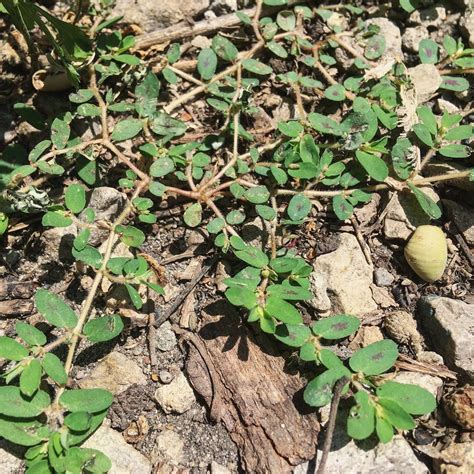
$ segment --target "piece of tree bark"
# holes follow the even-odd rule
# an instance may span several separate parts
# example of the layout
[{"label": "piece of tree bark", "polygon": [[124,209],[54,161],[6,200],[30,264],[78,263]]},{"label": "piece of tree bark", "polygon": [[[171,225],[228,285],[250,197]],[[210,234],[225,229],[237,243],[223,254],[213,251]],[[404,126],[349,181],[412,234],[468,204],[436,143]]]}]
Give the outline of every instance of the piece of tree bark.
[{"label": "piece of tree bark", "polygon": [[187,369],[192,384],[208,405],[212,416],[223,423],[240,451],[245,472],[279,474],[292,472],[294,466],[313,458],[315,454],[319,425],[315,415],[305,406],[301,396],[303,382],[298,375],[292,375],[272,340],[263,334],[254,335],[248,326],[240,323],[240,318],[233,307],[223,300],[209,305],[202,317],[203,325],[197,336],[188,338],[190,350]]},{"label": "piece of tree bark", "polygon": [[33,301],[24,299],[13,299],[15,300],[4,301],[0,301],[0,317],[7,317],[21,315],[26,314],[30,314],[33,310]]}]

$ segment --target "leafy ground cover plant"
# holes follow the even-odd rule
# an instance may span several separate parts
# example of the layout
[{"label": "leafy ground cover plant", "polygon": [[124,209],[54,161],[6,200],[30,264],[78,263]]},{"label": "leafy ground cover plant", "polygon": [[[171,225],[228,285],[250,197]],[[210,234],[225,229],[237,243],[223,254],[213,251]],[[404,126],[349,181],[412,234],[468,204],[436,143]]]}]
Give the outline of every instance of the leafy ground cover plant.
[{"label": "leafy ground cover plant", "polygon": [[[363,9],[347,5],[343,13],[356,25],[352,32],[363,53],[348,44],[340,27],[330,22],[331,8],[286,7],[286,1],[258,1],[254,18],[238,12],[243,28],[254,33],[255,43],[242,52],[230,38],[218,33],[196,58],[194,75],[180,70],[181,48],[178,43],[169,44],[160,67],[151,70],[134,50],[135,39],[111,27],[120,19],[103,20],[86,40],[94,54],[85,70],[72,72],[73,56],[59,55],[82,86],[69,95],[69,109],[53,118],[43,139],[27,152],[12,146],[2,154],[10,170],[2,175],[1,232],[8,231],[8,216],[14,213],[41,213],[43,227],[77,227],[79,231],[70,251],[76,261],[86,265],[94,279],[79,312],[45,288],[37,291],[34,304],[48,325],[47,332],[19,321],[16,325],[17,337],[0,337],[0,357],[9,361],[0,390],[0,436],[27,448],[25,458],[29,473],[58,472],[107,472],[111,461],[97,451],[78,447],[102,422],[113,399],[106,390],[69,388],[68,379],[80,339],[94,343],[114,339],[124,327],[120,315],[92,313],[103,279],[125,287],[136,310],[143,308],[142,286],[162,294],[154,271],[144,257],[115,257],[112,252],[118,241],[135,250],[145,242],[147,226],[157,221],[153,211],[164,196],[177,195],[188,201],[182,220],[189,227],[205,226],[220,252],[234,255],[243,267],[226,281],[226,299],[246,312],[248,321],[288,346],[298,350],[301,361],[314,363],[317,376],[306,385],[304,400],[316,408],[330,403],[335,385],[342,379],[341,391],[355,401],[347,422],[348,434],[358,440],[376,433],[382,442],[389,442],[395,431],[415,428],[413,416],[429,413],[436,407],[434,398],[420,387],[393,382],[385,373],[393,367],[399,353],[394,342],[385,339],[358,351],[344,362],[325,346],[325,341],[344,339],[358,330],[360,322],[355,316],[340,314],[305,325],[299,304],[311,298],[309,276],[313,268],[290,249],[280,246],[279,231],[301,225],[310,214],[314,198],[330,198],[335,215],[342,221],[351,217],[355,208],[370,201],[373,193],[385,190],[413,194],[423,211],[433,220],[441,217],[441,208],[419,187],[451,179],[473,179],[472,169],[425,178],[418,175],[433,156],[464,161],[471,153],[466,141],[474,136],[472,126],[464,123],[462,114],[435,115],[425,104],[415,104],[409,116],[406,94],[413,87],[406,65],[394,60],[380,72],[376,61],[384,55],[385,41],[378,27],[365,23]],[[420,62],[439,65],[444,90],[463,93],[469,86],[464,76],[472,66],[473,51],[464,47],[461,41],[446,37],[442,49],[429,39],[420,44]],[[269,82],[292,95],[298,111],[292,119],[278,122],[273,141],[259,146],[248,126],[256,112],[254,97]],[[112,170],[119,176],[115,184],[127,194],[126,204],[114,222],[98,221],[88,202],[89,191],[106,179]],[[182,105],[203,93],[219,127],[199,140],[186,139],[187,123],[173,113]],[[259,248],[242,240],[239,227],[257,214],[267,223],[270,239]],[[354,57],[354,65],[340,84],[326,68],[337,63],[335,48],[343,48]],[[50,198],[48,180],[70,178],[61,199]],[[44,122],[44,118],[24,103],[15,108],[26,121]],[[323,21],[331,32],[317,41],[308,32],[313,21]],[[184,80],[192,86],[176,98],[165,103],[160,100]],[[83,139],[76,125],[92,123],[101,129],[91,138]],[[100,249],[90,243],[94,231],[109,235]],[[272,16],[262,16],[262,4],[285,7]],[[267,57],[287,61],[285,71],[276,71]],[[62,345],[68,350],[64,361],[53,352]],[[323,107],[306,110],[312,98],[318,98]],[[83,32],[69,44],[77,52]],[[60,38],[66,39],[62,26],[56,28]],[[329,113],[325,103],[337,108],[337,113]],[[9,2],[6,10],[16,18]],[[39,20],[44,13],[35,7]]]}]

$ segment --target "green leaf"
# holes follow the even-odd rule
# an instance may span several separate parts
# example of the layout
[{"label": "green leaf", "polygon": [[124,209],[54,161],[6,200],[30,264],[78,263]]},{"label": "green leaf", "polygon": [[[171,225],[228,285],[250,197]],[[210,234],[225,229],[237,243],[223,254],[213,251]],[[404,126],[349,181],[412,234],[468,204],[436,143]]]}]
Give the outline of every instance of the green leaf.
[{"label": "green leaf", "polygon": [[265,311],[270,315],[276,319],[284,323],[291,324],[299,324],[302,322],[302,318],[298,310],[294,306],[280,298],[276,296],[269,296],[266,300]]},{"label": "green leaf", "polygon": [[270,41],[268,42],[267,42],[266,46],[272,53],[281,58],[285,59],[288,57],[288,53],[286,49],[279,43],[275,41]]},{"label": "green leaf", "polygon": [[304,128],[299,121],[293,120],[292,121],[284,122],[279,122],[278,125],[278,130],[284,135],[292,138],[296,138],[300,133],[304,131]]},{"label": "green leaf", "polygon": [[458,144],[452,144],[441,147],[438,151],[441,155],[446,157],[453,158],[466,158],[470,156],[471,150],[469,146]]},{"label": "green leaf", "polygon": [[458,47],[457,45],[457,41],[452,37],[448,35],[444,35],[443,41],[443,45],[448,55],[454,55],[457,51]]},{"label": "green leaf", "polygon": [[81,185],[77,184],[71,184],[66,188],[65,195],[65,202],[66,206],[69,210],[75,214],[80,213],[84,209],[86,202],[86,198],[85,189]]},{"label": "green leaf", "polygon": [[352,205],[344,196],[345,195],[340,194],[333,197],[332,202],[334,212],[340,220],[345,220],[351,217],[354,209]]},{"label": "green leaf", "polygon": [[266,186],[261,185],[253,187],[246,190],[244,196],[248,201],[254,204],[262,204],[268,202],[269,198],[270,198],[270,194]]},{"label": "green leaf", "polygon": [[126,119],[117,123],[116,124],[113,131],[111,135],[111,139],[115,141],[122,141],[130,139],[136,136],[141,131],[143,127],[143,122],[139,119]]},{"label": "green leaf", "polygon": [[378,387],[376,391],[377,396],[392,400],[407,412],[414,415],[423,415],[432,412],[436,407],[436,399],[430,392],[417,385],[407,384],[391,381],[387,381]]},{"label": "green leaf", "polygon": [[92,416],[86,412],[76,412],[70,413],[64,418],[64,423],[67,427],[76,432],[84,431],[90,428]]},{"label": "green leaf", "polygon": [[304,391],[303,398],[308,405],[315,407],[321,407],[326,405],[331,401],[333,393],[333,388],[336,382],[341,378],[345,376],[350,376],[350,371],[343,366],[327,370],[309,382]]},{"label": "green leaf", "polygon": [[202,207],[200,203],[194,203],[188,207],[184,213],[183,218],[184,222],[190,227],[194,227],[198,226],[201,222],[202,218]]},{"label": "green leaf", "polygon": [[274,334],[276,330],[276,324],[274,319],[266,314],[265,315],[261,317],[259,321],[260,325],[260,329],[264,332],[268,334]]},{"label": "green leaf", "polygon": [[291,31],[295,29],[296,25],[296,18],[294,12],[290,10],[285,10],[279,12],[276,19],[276,22],[281,29],[285,31]]},{"label": "green leaf", "polygon": [[265,220],[267,221],[271,221],[275,219],[277,215],[277,214],[273,208],[269,206],[263,205],[256,205],[255,207],[257,214]]},{"label": "green leaf", "polygon": [[166,175],[174,171],[175,167],[174,161],[168,157],[160,158],[154,162],[152,164],[149,171],[151,176],[156,177],[161,177]]},{"label": "green leaf", "polygon": [[421,106],[417,108],[417,115],[428,130],[430,134],[435,135],[437,134],[437,121],[436,117],[428,106]]},{"label": "green leaf", "polygon": [[257,306],[257,298],[255,293],[256,292],[246,288],[235,287],[231,287],[226,290],[225,295],[229,302],[235,306],[243,306],[250,310],[256,306]]},{"label": "green leaf", "polygon": [[73,220],[69,217],[66,216],[59,212],[49,211],[43,215],[42,220],[42,225],[46,227],[67,227],[72,224]]},{"label": "green leaf", "polygon": [[64,328],[73,328],[76,326],[78,319],[76,313],[59,297],[55,294],[43,289],[38,289],[35,295],[35,304],[37,309],[46,320],[51,324],[57,327]]},{"label": "green leaf", "polygon": [[[17,445],[28,447],[38,445],[44,438],[37,435],[38,428],[42,427],[43,425],[34,420],[33,421],[27,420],[18,420],[5,416],[0,416],[0,437],[5,439]],[[49,472],[45,473],[49,474]]]},{"label": "green leaf", "polygon": [[136,309],[141,309],[143,305],[143,303],[140,295],[136,289],[131,285],[127,283],[125,285],[131,300],[133,304]]},{"label": "green leaf", "polygon": [[61,149],[65,148],[69,139],[70,133],[70,127],[68,123],[64,120],[58,119],[60,118],[55,118],[51,126],[51,142],[55,145],[57,149]]},{"label": "green leaf", "polygon": [[93,104],[91,104],[85,103],[78,106],[77,110],[77,114],[80,116],[85,117],[97,117],[101,115],[101,111],[99,107]]},{"label": "green leaf", "polygon": [[239,20],[244,24],[248,25],[252,24],[252,20],[247,14],[242,11],[235,12],[235,13]]},{"label": "green leaf", "polygon": [[268,265],[269,260],[266,254],[260,250],[255,247],[250,246],[246,245],[243,249],[239,250],[235,250],[236,257],[248,264],[254,267],[258,268],[262,268]]},{"label": "green leaf", "polygon": [[451,129],[447,131],[443,138],[449,141],[469,139],[474,135],[474,129],[472,125],[462,125]]},{"label": "green leaf", "polygon": [[267,289],[267,292],[270,296],[274,296],[284,300],[308,300],[313,297],[312,293],[306,289],[299,286],[294,286],[279,284],[270,285]]},{"label": "green leaf", "polygon": [[55,355],[51,353],[47,353],[44,357],[42,363],[43,368],[46,374],[53,380],[57,383],[61,385],[65,385],[68,380],[68,376],[66,372],[63,364],[59,358]]},{"label": "green leaf", "polygon": [[172,117],[168,114],[163,112],[156,112],[153,116],[150,126],[151,130],[155,133],[159,135],[172,137],[177,136],[184,134],[187,128],[186,124],[180,120],[176,119]]},{"label": "green leaf", "polygon": [[273,71],[271,67],[257,60],[250,58],[242,60],[242,65],[244,69],[255,74],[260,75],[267,75],[271,73]]},{"label": "green leaf", "polygon": [[315,143],[314,138],[309,134],[305,134],[302,138],[299,145],[299,150],[301,158],[303,162],[314,163],[318,163],[320,158],[318,149]]},{"label": "green leaf", "polygon": [[160,89],[160,82],[157,77],[153,72],[149,71],[145,77],[135,88],[135,96],[136,110],[141,117],[150,117],[155,111],[157,106]]},{"label": "green leaf", "polygon": [[430,147],[434,147],[434,143],[432,137],[428,128],[423,124],[418,123],[413,126],[413,130],[414,132],[421,142]]},{"label": "green leaf", "polygon": [[380,58],[384,53],[386,48],[386,44],[385,37],[380,35],[375,35],[368,38],[364,52],[365,57],[370,60],[374,60]]},{"label": "green leaf", "polygon": [[212,47],[216,54],[222,59],[226,61],[233,61],[237,58],[238,50],[231,41],[224,37],[218,34],[212,40]]},{"label": "green leaf", "polygon": [[463,69],[469,69],[474,67],[474,57],[461,57],[463,58],[458,58],[453,61],[456,66],[458,66]]},{"label": "green leaf", "polygon": [[310,337],[311,333],[308,327],[302,324],[295,325],[289,324],[283,324],[278,326],[277,326],[275,334],[276,338],[285,344],[292,347],[300,347],[304,346],[306,342]]},{"label": "green leaf", "polygon": [[42,370],[41,363],[37,360],[33,358],[23,370],[20,376],[20,381],[19,383],[21,392],[28,397],[31,397],[38,389],[41,382]]},{"label": "green leaf", "polygon": [[439,219],[443,213],[435,201],[429,196],[419,189],[412,183],[408,182],[408,186],[413,193],[420,206],[427,215],[433,219]]},{"label": "green leaf", "polygon": [[344,365],[340,358],[330,350],[325,348],[319,350],[318,357],[321,363],[328,369],[343,367]]},{"label": "green leaf", "polygon": [[29,356],[29,351],[21,344],[13,339],[6,336],[0,336],[0,358],[16,361],[20,361]]},{"label": "green leaf", "polygon": [[308,113],[308,119],[312,127],[316,130],[322,133],[335,135],[338,136],[343,136],[343,131],[340,124],[332,119],[321,114],[317,113]]},{"label": "green leaf", "polygon": [[388,176],[389,171],[388,167],[384,161],[379,157],[373,154],[371,154],[358,150],[356,152],[356,157],[358,161],[366,171],[368,175],[377,181],[383,182]]},{"label": "green leaf", "polygon": [[131,54],[119,54],[113,56],[113,59],[118,62],[129,65],[136,66],[140,65],[141,61],[138,57]]},{"label": "green leaf", "polygon": [[218,59],[216,53],[210,48],[205,48],[200,51],[198,58],[197,68],[200,75],[203,80],[210,80],[215,74],[217,67]]},{"label": "green leaf", "polygon": [[469,82],[465,78],[450,76],[442,75],[442,82],[439,88],[453,91],[462,92],[469,89]]},{"label": "green leaf", "polygon": [[89,89],[78,89],[76,92],[69,94],[69,100],[73,103],[81,104],[87,102],[94,97],[93,91]]},{"label": "green leaf", "polygon": [[302,345],[300,349],[299,354],[300,359],[306,362],[317,361],[318,357],[316,349],[313,343],[309,342],[306,342],[306,343]]},{"label": "green leaf", "polygon": [[315,334],[326,339],[339,339],[344,338],[356,332],[360,325],[360,320],[355,316],[344,314],[338,315],[322,319],[316,322],[312,325],[312,329]]},{"label": "green leaf", "polygon": [[62,394],[59,399],[60,404],[66,408],[69,412],[80,412],[95,413],[107,409],[111,404],[113,400],[113,395],[108,391],[101,389],[78,389],[74,390],[68,390],[63,393]]},{"label": "green leaf", "polygon": [[350,437],[354,439],[360,440],[368,438],[373,432],[375,428],[375,409],[370,400],[366,391],[359,391],[353,396],[357,404],[351,408],[349,414],[347,421],[347,431]]},{"label": "green leaf", "polygon": [[121,317],[117,315],[105,316],[89,320],[85,325],[83,331],[84,335],[93,343],[106,341],[116,338],[122,331],[124,325]]},{"label": "green leaf", "polygon": [[[83,245],[82,249],[79,241],[79,249],[75,245],[72,249],[72,254],[75,259],[83,262],[97,269],[100,268],[102,261],[102,256],[100,252],[95,248],[90,245]],[[76,243],[76,238],[73,242]]]},{"label": "green leaf", "polygon": [[237,225],[242,223],[245,219],[245,214],[242,212],[238,210],[233,210],[228,213],[226,217],[226,220],[229,225]]},{"label": "green leaf", "polygon": [[222,218],[215,218],[210,221],[206,227],[206,228],[209,233],[216,234],[220,232],[226,225],[225,220]]},{"label": "green leaf", "polygon": [[382,416],[395,427],[402,430],[409,430],[415,428],[416,424],[411,415],[406,412],[403,408],[391,399],[382,398],[378,397],[378,403],[382,408]]},{"label": "green leaf", "polygon": [[44,140],[40,142],[30,151],[28,158],[31,163],[35,163],[51,145],[52,142],[49,140]]},{"label": "green leaf", "polygon": [[349,360],[349,365],[354,372],[361,372],[367,375],[378,375],[386,371],[393,366],[398,356],[398,349],[396,344],[392,340],[384,339],[384,340],[373,343],[357,351]]},{"label": "green leaf", "polygon": [[[16,332],[21,339],[31,346],[40,346],[45,345],[47,341],[45,334],[32,325],[25,323],[26,322],[17,321],[15,324],[15,328]],[[0,341],[0,352],[2,344]]]},{"label": "green leaf", "polygon": [[392,439],[394,434],[392,425],[386,419],[376,415],[376,432],[379,439],[382,443],[389,443]]},{"label": "green leaf", "polygon": [[25,398],[21,393],[19,388],[14,386],[2,386],[0,389],[0,413],[9,416],[17,418],[31,418],[39,415],[50,405],[51,401],[49,395],[45,392],[41,390],[38,390],[33,397]]},{"label": "green leaf", "polygon": [[392,149],[391,155],[392,157],[392,164],[395,171],[398,176],[403,180],[408,179],[411,174],[413,167],[412,163],[409,159],[412,151],[412,144],[408,139],[403,137],[399,137],[396,142]]},{"label": "green leaf", "polygon": [[342,85],[338,84],[334,84],[326,88],[324,92],[325,97],[330,100],[335,101],[341,101],[345,100],[346,96],[346,91],[344,87]]},{"label": "green leaf", "polygon": [[419,46],[419,56],[422,63],[427,64],[436,64],[438,61],[438,53],[439,47],[437,43],[430,39],[425,38],[420,41]]},{"label": "green leaf", "polygon": [[121,234],[120,238],[123,243],[128,246],[138,248],[144,243],[146,238],[144,233],[139,229],[133,226],[117,226],[115,229],[116,232]]},{"label": "green leaf", "polygon": [[311,210],[312,205],[310,200],[306,196],[302,194],[298,194],[293,196],[289,203],[287,210],[288,215],[291,220],[297,222],[301,221],[307,217]]}]

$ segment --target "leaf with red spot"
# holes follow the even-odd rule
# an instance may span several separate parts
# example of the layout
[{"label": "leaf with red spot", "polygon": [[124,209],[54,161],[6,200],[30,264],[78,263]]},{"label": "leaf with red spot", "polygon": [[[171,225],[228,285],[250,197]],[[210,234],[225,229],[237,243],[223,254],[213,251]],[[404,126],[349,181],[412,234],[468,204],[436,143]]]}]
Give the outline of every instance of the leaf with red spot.
[{"label": "leaf with red spot", "polygon": [[438,61],[438,53],[439,47],[436,42],[430,39],[422,39],[419,44],[419,56],[422,63],[427,64],[436,64]]},{"label": "leaf with red spot", "polygon": [[354,372],[361,372],[367,375],[378,375],[386,371],[393,366],[398,356],[398,347],[392,340],[384,339],[384,340],[373,343],[357,351],[349,360],[349,365]]},{"label": "leaf with red spot", "polygon": [[469,89],[469,82],[465,79],[460,77],[448,76],[442,76],[442,82],[440,86],[441,89],[452,90],[452,91],[461,92]]}]

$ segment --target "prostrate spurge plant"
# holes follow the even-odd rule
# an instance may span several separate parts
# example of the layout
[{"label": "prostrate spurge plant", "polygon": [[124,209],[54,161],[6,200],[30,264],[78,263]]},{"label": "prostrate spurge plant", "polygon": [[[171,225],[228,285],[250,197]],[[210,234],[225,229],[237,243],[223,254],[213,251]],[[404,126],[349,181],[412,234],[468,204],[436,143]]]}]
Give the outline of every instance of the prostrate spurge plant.
[{"label": "prostrate spurge plant", "polygon": [[[257,40],[247,51],[240,51],[229,37],[219,34],[198,54],[196,67],[199,78],[180,69],[180,44],[170,44],[159,68],[152,73],[132,51],[135,39],[110,29],[119,19],[105,20],[90,31],[91,40],[71,27],[64,37],[62,25],[51,20],[67,49],[55,50],[56,58],[66,62],[72,78],[88,80],[88,86],[69,94],[69,109],[52,120],[50,133],[28,153],[17,144],[7,147],[2,158],[11,172],[0,175],[2,187],[0,230],[6,232],[10,213],[41,213],[44,227],[75,227],[80,230],[71,247],[72,256],[95,277],[78,312],[53,293],[41,288],[35,296],[36,308],[49,326],[46,332],[23,322],[16,323],[17,338],[0,337],[0,357],[10,361],[4,374],[5,385],[0,388],[0,436],[27,448],[25,458],[29,474],[56,472],[106,472],[112,464],[101,452],[78,447],[101,424],[113,399],[106,390],[71,389],[68,380],[80,338],[95,343],[113,339],[122,332],[122,317],[105,311],[95,298],[101,294],[103,279],[125,287],[135,308],[142,309],[145,286],[161,294],[154,270],[143,256],[131,258],[113,256],[118,241],[133,249],[139,248],[147,237],[142,229],[156,221],[153,209],[163,197],[176,194],[189,201],[182,219],[190,228],[204,224],[223,253],[232,254],[246,265],[226,281],[228,301],[247,310],[248,320],[290,347],[298,348],[301,361],[314,362],[318,374],[307,386],[303,396],[310,406],[323,406],[331,401],[334,385],[342,378],[344,393],[355,401],[347,422],[348,434],[360,440],[376,432],[381,441],[389,442],[395,430],[407,430],[416,426],[412,416],[431,412],[435,407],[434,397],[418,386],[398,384],[383,374],[393,366],[399,351],[391,340],[383,340],[358,351],[347,361],[341,361],[323,342],[345,338],[357,331],[360,321],[352,315],[336,315],[305,326],[298,304],[311,298],[309,278],[312,267],[283,245],[279,230],[302,225],[312,210],[312,197],[331,198],[334,212],[342,220],[351,217],[355,206],[370,202],[373,193],[391,188],[394,192],[412,193],[422,208],[433,220],[441,217],[441,209],[419,186],[451,179],[472,178],[472,169],[422,179],[418,174],[434,155],[459,160],[468,157],[471,149],[462,142],[474,136],[472,126],[464,124],[462,114],[434,115],[430,108],[409,101],[413,86],[404,64],[394,61],[381,73],[375,61],[383,56],[386,44],[378,28],[363,21],[364,10],[347,4],[341,10],[351,22],[353,38],[364,51],[362,55],[345,41],[343,31],[330,20],[333,12],[323,7],[313,11],[305,5],[283,10],[273,17],[261,17],[262,0],[258,1],[254,19],[238,12],[243,27],[253,31]],[[462,73],[472,67],[473,51],[447,36],[441,53],[438,44],[426,39],[420,47],[420,62],[438,64],[445,91],[464,92],[469,86]],[[257,111],[256,94],[269,84],[294,98],[298,113],[292,120],[278,122],[275,141],[259,146],[248,125]],[[213,122],[220,126],[199,141],[178,142],[189,126],[171,112],[204,92]],[[98,220],[88,202],[88,191],[103,183],[118,187],[129,196],[123,210],[113,222]],[[247,243],[239,236],[240,226],[257,214],[267,223],[269,239],[258,248]],[[325,66],[338,66],[334,48],[343,48],[356,59],[341,83],[332,78]],[[16,113],[42,130],[46,119],[26,104],[15,104]],[[48,179],[70,178],[62,200],[48,196]],[[307,34],[307,27],[317,19],[326,22],[332,33],[317,41]],[[20,28],[25,35],[45,14],[24,0],[6,5],[32,9],[36,16]],[[171,95],[182,78],[195,85],[162,107],[160,99]],[[93,122],[101,131],[87,140],[75,131]],[[92,236],[97,232],[109,234],[99,249]],[[278,59],[284,70],[275,73],[271,61],[259,57]],[[64,362],[53,352],[62,345],[68,350]],[[338,114],[323,114],[326,104],[338,105]],[[264,0],[264,5],[286,5],[286,0]],[[120,144],[133,139],[131,149]],[[403,2],[404,9],[412,9],[412,2]],[[66,54],[72,48],[80,57]]]}]

